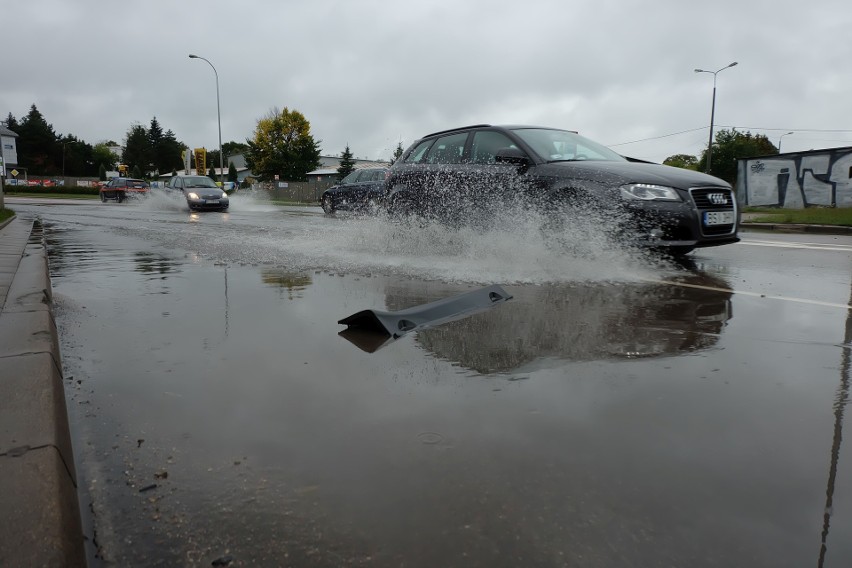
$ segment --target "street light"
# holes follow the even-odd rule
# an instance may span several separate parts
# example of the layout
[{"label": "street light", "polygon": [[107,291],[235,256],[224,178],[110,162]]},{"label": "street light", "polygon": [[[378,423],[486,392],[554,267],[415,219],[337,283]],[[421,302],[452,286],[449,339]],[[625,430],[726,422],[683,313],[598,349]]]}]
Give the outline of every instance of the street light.
[{"label": "street light", "polygon": [[715,110],[716,86],[716,75],[723,70],[737,65],[739,63],[735,61],[726,66],[714,71],[699,69],[694,69],[695,73],[709,73],[713,75],[713,93],[711,111],[710,129],[709,138],[707,158],[705,172],[710,173],[712,152],[714,120]]},{"label": "street light", "polygon": [[214,71],[216,83],[217,107],[218,133],[220,160],[220,180],[224,191],[224,174],[222,145],[221,128],[221,118],[219,96],[219,85],[218,74],[214,66],[210,61],[203,57],[192,54],[189,54],[189,58],[194,59],[200,59],[208,63]]},{"label": "street light", "polygon": [[65,149],[66,145],[75,143],[78,141],[65,141],[67,142],[63,142],[62,159],[62,171],[63,183],[64,185],[65,171]]},{"label": "street light", "polygon": [[779,139],[778,149],[779,155],[781,152],[781,143],[783,139],[784,136],[791,135],[795,133],[792,131],[791,131],[781,135]]}]

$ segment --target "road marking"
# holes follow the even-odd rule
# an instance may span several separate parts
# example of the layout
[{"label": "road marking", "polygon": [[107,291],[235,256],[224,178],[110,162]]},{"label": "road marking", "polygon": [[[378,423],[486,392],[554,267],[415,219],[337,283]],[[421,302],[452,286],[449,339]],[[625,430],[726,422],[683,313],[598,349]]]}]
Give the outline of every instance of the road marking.
[{"label": "road marking", "polygon": [[700,285],[667,280],[643,279],[641,280],[651,283],[703,290],[721,292],[775,300],[837,308],[847,310],[852,310],[852,305],[846,304],[841,304],[808,299],[783,296],[770,295],[754,292],[743,291],[717,287]]},{"label": "road marking", "polygon": [[750,240],[746,241],[741,241],[740,244],[758,246],[799,249],[808,250],[835,251],[838,252],[848,252],[852,251],[852,245],[823,244],[821,243],[794,243],[778,241],[755,241]]}]

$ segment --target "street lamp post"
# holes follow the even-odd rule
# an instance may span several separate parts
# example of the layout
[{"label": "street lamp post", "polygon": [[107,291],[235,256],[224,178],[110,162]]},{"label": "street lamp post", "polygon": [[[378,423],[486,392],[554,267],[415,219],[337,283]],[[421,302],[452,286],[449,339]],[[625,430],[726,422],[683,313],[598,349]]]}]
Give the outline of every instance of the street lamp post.
[{"label": "street lamp post", "polygon": [[65,141],[67,142],[63,142],[62,159],[62,171],[63,183],[64,185],[65,177],[65,149],[68,144],[73,144],[77,142],[78,141]]},{"label": "street lamp post", "polygon": [[221,125],[220,100],[219,97],[219,85],[218,74],[214,66],[210,61],[203,57],[192,54],[189,54],[189,58],[194,59],[200,59],[206,62],[210,65],[214,72],[216,83],[217,107],[218,135],[220,159],[220,182],[222,183],[222,187],[224,190],[224,178],[223,155],[222,148]]},{"label": "street lamp post", "polygon": [[778,149],[779,155],[781,152],[781,144],[784,136],[791,135],[795,133],[792,131],[791,131],[781,135],[779,139]]},{"label": "street lamp post", "polygon": [[711,165],[713,137],[715,109],[716,87],[716,75],[723,70],[737,65],[739,63],[735,61],[726,66],[714,71],[699,69],[694,69],[695,73],[709,73],[713,75],[713,91],[711,111],[710,128],[708,148],[707,158],[705,172],[710,173]]}]

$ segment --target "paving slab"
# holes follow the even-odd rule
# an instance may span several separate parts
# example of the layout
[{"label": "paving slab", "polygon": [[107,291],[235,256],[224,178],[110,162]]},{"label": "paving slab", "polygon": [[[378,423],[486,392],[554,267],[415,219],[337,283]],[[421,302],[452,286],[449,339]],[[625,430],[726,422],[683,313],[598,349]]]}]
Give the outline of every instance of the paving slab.
[{"label": "paving slab", "polygon": [[0,495],[0,518],[4,521],[0,525],[0,565],[27,567],[33,566],[86,567],[86,558],[76,488],[67,473],[63,460],[55,447],[49,446],[14,456],[0,456],[0,480],[4,481]]},{"label": "paving slab", "polygon": [[[55,447],[63,460],[67,473],[76,485],[76,478],[61,371],[49,353],[0,358],[0,395],[3,411],[0,415],[0,455],[16,454],[29,448]],[[4,487],[6,481],[0,478],[0,487]]]}]

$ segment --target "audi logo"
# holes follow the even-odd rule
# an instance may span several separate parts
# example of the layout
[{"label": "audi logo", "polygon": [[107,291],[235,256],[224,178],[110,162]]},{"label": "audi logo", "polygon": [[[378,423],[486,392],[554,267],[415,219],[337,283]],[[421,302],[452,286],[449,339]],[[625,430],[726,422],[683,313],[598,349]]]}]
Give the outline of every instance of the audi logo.
[{"label": "audi logo", "polygon": [[724,205],[728,203],[728,200],[726,195],[722,193],[710,193],[707,197],[712,204],[717,205]]}]

